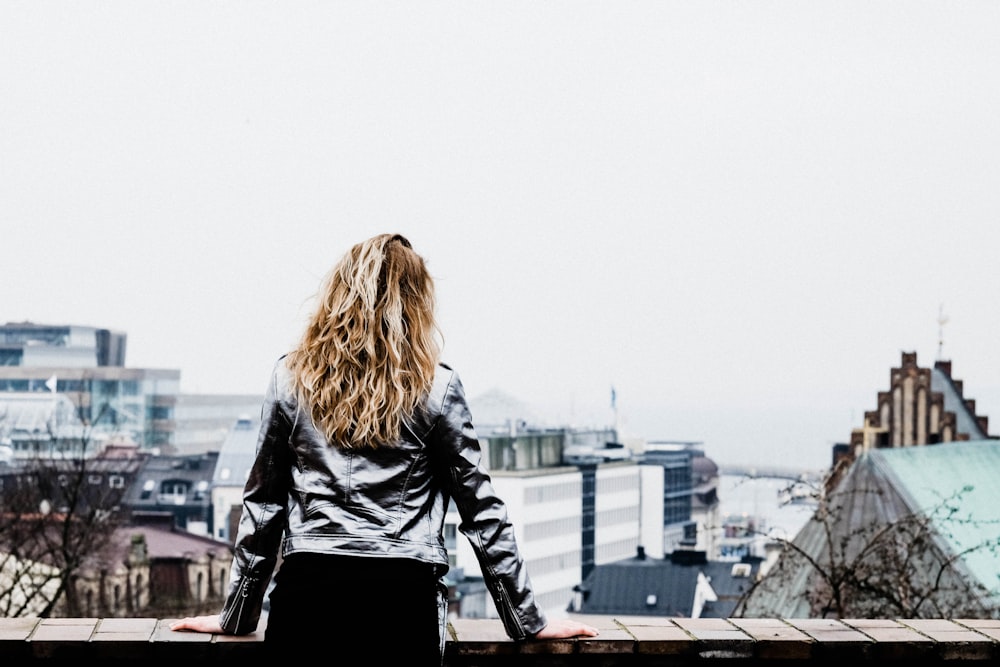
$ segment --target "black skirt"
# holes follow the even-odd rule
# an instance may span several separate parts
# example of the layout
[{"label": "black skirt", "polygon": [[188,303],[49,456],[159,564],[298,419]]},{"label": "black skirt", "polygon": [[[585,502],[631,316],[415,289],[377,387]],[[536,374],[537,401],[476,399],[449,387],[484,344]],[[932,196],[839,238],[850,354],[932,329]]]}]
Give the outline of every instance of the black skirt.
[{"label": "black skirt", "polygon": [[305,649],[316,652],[334,662],[340,660],[394,659],[405,660],[407,665],[440,665],[437,578],[434,566],[414,560],[373,557],[354,557],[309,553],[295,553],[285,557],[275,577],[265,629],[265,644],[272,657],[295,660],[303,655],[295,652]]}]

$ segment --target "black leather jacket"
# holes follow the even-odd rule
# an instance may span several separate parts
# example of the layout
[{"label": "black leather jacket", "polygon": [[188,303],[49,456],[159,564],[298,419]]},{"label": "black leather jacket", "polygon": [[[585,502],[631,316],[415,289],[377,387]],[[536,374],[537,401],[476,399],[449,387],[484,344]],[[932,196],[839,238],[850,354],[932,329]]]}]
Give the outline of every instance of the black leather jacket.
[{"label": "black leather jacket", "polygon": [[[278,553],[312,552],[377,557],[405,557],[436,565],[440,576],[448,571],[448,556],[442,536],[448,503],[454,500],[461,519],[460,531],[470,540],[503,625],[511,639],[525,639],[545,627],[546,617],[536,603],[504,502],[497,495],[481,460],[481,452],[460,379],[450,367],[440,363],[425,408],[406,425],[398,446],[349,451],[330,445],[294,396],[289,372],[282,357],[276,365],[264,399],[256,459],[246,483],[227,598],[219,620],[226,633],[243,634],[255,631]],[[439,584],[439,615],[442,651],[446,634],[447,602],[445,587]]]}]

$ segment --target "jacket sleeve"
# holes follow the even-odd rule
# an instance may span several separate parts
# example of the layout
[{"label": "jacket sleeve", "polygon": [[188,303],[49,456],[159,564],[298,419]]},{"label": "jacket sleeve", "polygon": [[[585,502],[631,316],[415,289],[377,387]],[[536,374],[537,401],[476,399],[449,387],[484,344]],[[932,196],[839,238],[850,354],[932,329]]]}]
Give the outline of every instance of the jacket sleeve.
[{"label": "jacket sleeve", "polygon": [[499,615],[507,633],[512,639],[521,640],[533,635],[547,624],[546,616],[536,603],[523,557],[518,548],[505,503],[497,494],[483,465],[479,441],[473,426],[463,387],[458,375],[449,369],[444,369],[450,375],[441,405],[441,413],[432,431],[432,437],[443,451],[447,489],[461,517],[459,529],[470,542]]},{"label": "jacket sleeve", "polygon": [[287,501],[290,476],[290,462],[289,441],[291,426],[287,415],[281,410],[277,366],[263,401],[255,460],[244,488],[243,507],[238,527],[227,595],[220,617],[220,624],[225,632],[231,634],[245,634],[255,631],[261,612],[264,598],[274,570],[286,523]]}]

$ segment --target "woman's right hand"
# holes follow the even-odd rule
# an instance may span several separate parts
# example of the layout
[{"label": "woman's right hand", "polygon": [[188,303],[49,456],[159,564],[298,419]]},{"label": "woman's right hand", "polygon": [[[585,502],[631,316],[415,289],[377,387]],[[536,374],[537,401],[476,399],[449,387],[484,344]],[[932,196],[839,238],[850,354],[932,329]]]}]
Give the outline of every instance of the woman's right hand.
[{"label": "woman's right hand", "polygon": [[222,634],[223,630],[220,624],[218,615],[205,615],[207,616],[188,617],[177,620],[170,624],[170,629],[177,631],[192,631],[196,632]]}]

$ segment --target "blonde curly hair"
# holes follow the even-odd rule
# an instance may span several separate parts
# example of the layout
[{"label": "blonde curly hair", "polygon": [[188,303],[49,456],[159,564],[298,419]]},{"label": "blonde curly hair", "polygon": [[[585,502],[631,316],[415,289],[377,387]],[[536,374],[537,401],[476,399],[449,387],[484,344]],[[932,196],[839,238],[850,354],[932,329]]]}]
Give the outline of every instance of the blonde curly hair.
[{"label": "blonde curly hair", "polygon": [[408,239],[398,234],[380,234],[353,246],[331,270],[320,293],[318,307],[309,320],[298,346],[287,355],[286,362],[291,372],[295,392],[331,445],[348,448],[391,446],[398,441],[403,420],[411,416],[428,394],[440,356],[439,332],[435,318],[434,284],[421,256],[414,251]]}]

